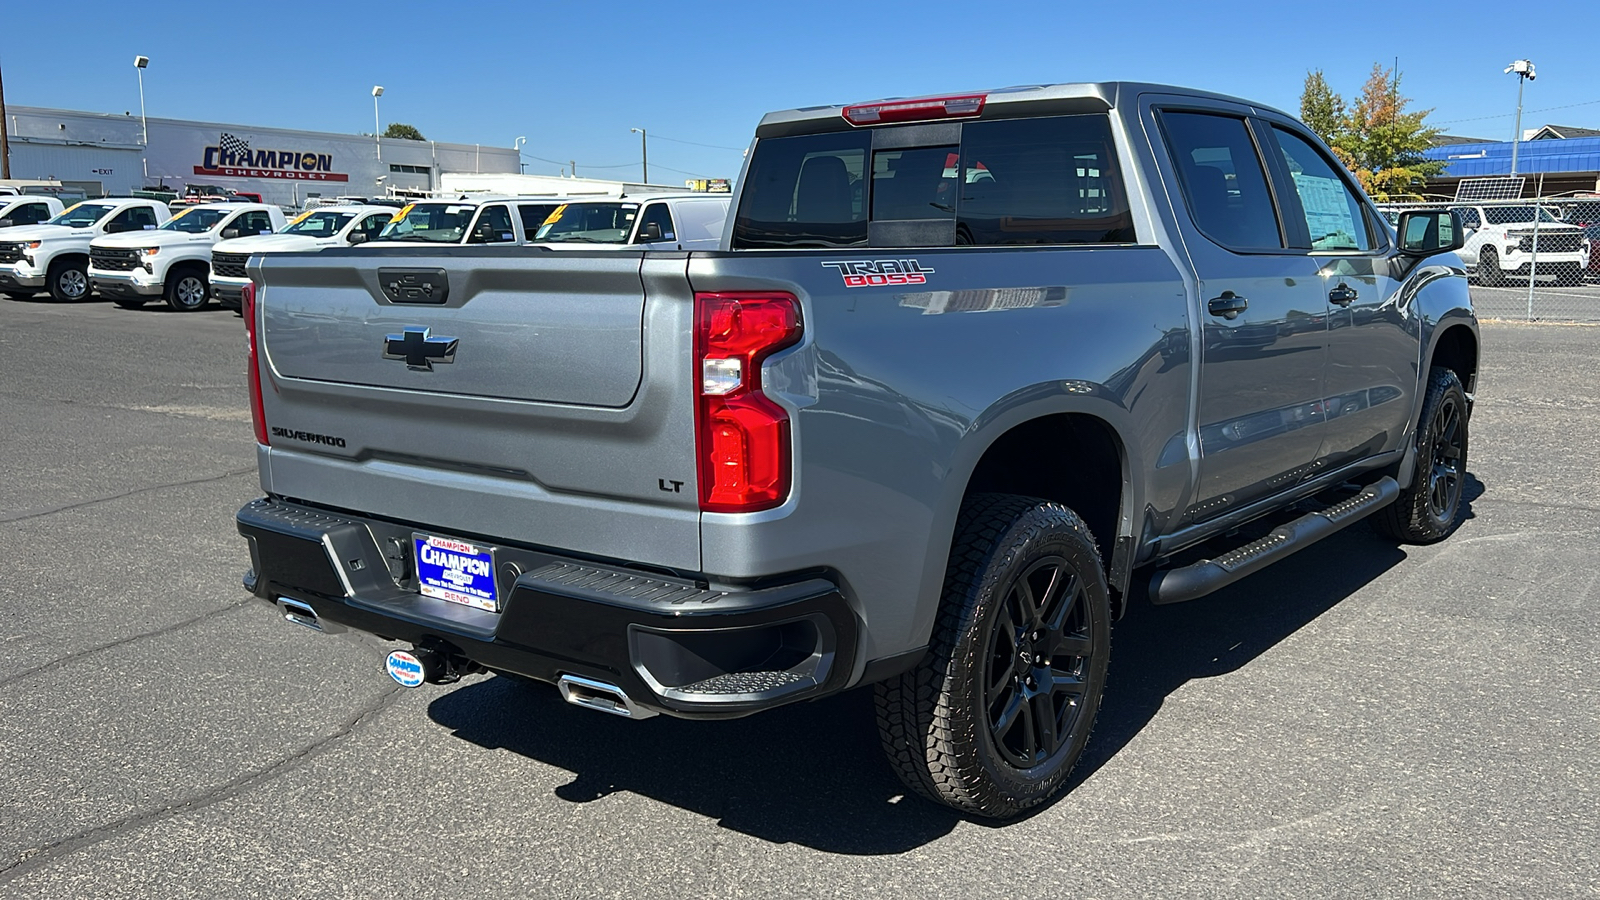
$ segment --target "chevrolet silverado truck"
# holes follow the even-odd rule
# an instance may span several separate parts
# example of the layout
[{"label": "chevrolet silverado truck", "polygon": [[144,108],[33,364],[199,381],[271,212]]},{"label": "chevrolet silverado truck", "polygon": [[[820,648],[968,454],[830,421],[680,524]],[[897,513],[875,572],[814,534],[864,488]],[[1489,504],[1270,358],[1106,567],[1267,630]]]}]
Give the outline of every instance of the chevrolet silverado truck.
[{"label": "chevrolet silverado truck", "polygon": [[96,239],[91,243],[88,275],[96,291],[124,308],[137,309],[151,299],[162,298],[172,310],[188,312],[203,309],[210,297],[209,281],[212,249],[221,240],[275,233],[285,226],[285,216],[278,206],[237,202],[184,207],[158,228],[140,234],[120,234]]},{"label": "chevrolet silverado truck", "polygon": [[25,195],[0,195],[0,229],[45,223],[65,210],[61,200],[53,196]]},{"label": "chevrolet silverado truck", "polygon": [[1192,600],[1247,576],[1364,517],[1397,542],[1441,541],[1461,519],[1479,338],[1462,265],[1460,220],[1448,210],[1406,212],[1393,231],[1324,145],[1291,116],[1239,99],[1159,85],[1099,82],[778,111],[759,123],[720,247],[707,251],[554,251],[538,248],[343,249],[252,258],[245,297],[251,402],[263,496],[236,515],[252,559],[244,586],[290,621],[322,631],[354,629],[401,643],[386,665],[400,684],[444,683],[483,669],[556,685],[570,703],[624,717],[729,718],[873,684],[881,741],[911,791],[980,816],[1011,817],[1056,795],[1088,741],[1106,681],[1112,622],[1134,606]]},{"label": "chevrolet silverado truck", "polygon": [[1510,277],[1552,280],[1562,286],[1581,285],[1592,252],[1584,229],[1557,218],[1549,209],[1532,204],[1488,204],[1455,208],[1466,230],[1461,254],[1471,278],[1486,286],[1504,286]]},{"label": "chevrolet silverado truck", "polygon": [[210,277],[211,292],[222,306],[236,308],[240,305],[243,289],[250,281],[245,266],[250,255],[351,245],[373,240],[391,220],[396,210],[390,207],[363,205],[324,207],[302,213],[293,220],[279,233],[267,233],[223,239],[212,247]]},{"label": "chevrolet silverado truck", "polygon": [[555,209],[529,240],[555,249],[631,247],[644,250],[688,250],[715,249],[719,247],[730,203],[728,197],[696,193],[679,195],[660,195],[613,199],[576,200],[564,203]]},{"label": "chevrolet silverado truck", "polygon": [[150,230],[169,220],[171,213],[164,202],[137,198],[107,198],[77,203],[43,224],[11,227],[0,232],[0,291],[13,298],[26,298],[45,290],[57,301],[74,301],[88,297],[91,288],[88,272],[91,241],[103,236]]},{"label": "chevrolet silverado truck", "polygon": [[407,246],[435,244],[482,245],[527,243],[546,219],[561,205],[562,201],[551,198],[501,198],[471,197],[466,199],[417,201],[395,211],[391,221],[380,233],[374,242],[386,246]]}]

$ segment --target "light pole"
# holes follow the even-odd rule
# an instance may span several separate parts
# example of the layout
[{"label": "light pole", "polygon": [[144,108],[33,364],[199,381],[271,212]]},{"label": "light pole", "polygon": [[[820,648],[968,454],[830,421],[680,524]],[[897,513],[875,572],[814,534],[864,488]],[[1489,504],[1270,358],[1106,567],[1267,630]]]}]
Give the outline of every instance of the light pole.
[{"label": "light pole", "polygon": [[382,96],[385,88],[375,85],[371,91],[374,102],[374,113],[375,129],[374,133],[377,159],[381,163],[381,142],[378,98]]},{"label": "light pole", "polygon": [[514,149],[518,153],[519,159],[519,173],[524,173],[526,164],[521,162],[521,147],[525,144],[527,140],[526,136],[517,136],[514,141]]},{"label": "light pole", "polygon": [[136,55],[134,62],[138,76],[141,112],[141,120],[142,142],[144,149],[142,156],[142,164],[145,181],[148,185],[148,129],[145,108],[145,102],[142,81],[142,73],[148,65],[149,58],[142,55]]},{"label": "light pole", "polygon": [[1526,82],[1535,80],[1535,65],[1529,60],[1520,58],[1504,69],[1505,74],[1516,73],[1519,79],[1518,102],[1512,148],[1511,167],[1510,175],[1515,176],[1517,172],[1518,148],[1522,139],[1521,120],[1523,101],[1523,89]]},{"label": "light pole", "polygon": [[641,137],[642,171],[642,183],[648,184],[648,164],[647,135],[645,129],[635,128],[631,128],[630,133],[639,133]]}]

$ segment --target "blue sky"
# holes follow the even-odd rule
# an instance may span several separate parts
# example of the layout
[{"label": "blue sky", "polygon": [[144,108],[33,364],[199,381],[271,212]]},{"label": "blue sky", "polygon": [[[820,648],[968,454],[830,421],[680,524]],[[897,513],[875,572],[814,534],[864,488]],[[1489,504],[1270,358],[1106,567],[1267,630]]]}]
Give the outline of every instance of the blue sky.
[{"label": "blue sky", "polygon": [[1358,91],[1374,62],[1401,64],[1404,92],[1452,134],[1509,139],[1518,85],[1501,70],[1515,57],[1533,58],[1540,76],[1527,90],[1524,126],[1557,123],[1600,128],[1600,79],[1595,78],[1600,7],[1593,3],[1411,3],[1358,17],[1359,4],[1254,4],[1146,2],[869,3],[543,2],[366,3],[80,2],[59,40],[38,26],[0,40],[0,62],[8,103],[138,114],[135,54],[152,58],[144,81],[149,115],[356,133],[372,129],[371,85],[383,84],[382,120],[412,123],[431,139],[505,146],[525,134],[527,172],[556,173],[558,161],[577,160],[579,174],[624,179],[638,176],[639,127],[649,130],[653,181],[737,175],[741,149],[762,113],[774,109],[1029,83],[1126,79],[1174,83],[1230,93],[1295,112],[1306,70],[1318,67],[1347,99]]}]

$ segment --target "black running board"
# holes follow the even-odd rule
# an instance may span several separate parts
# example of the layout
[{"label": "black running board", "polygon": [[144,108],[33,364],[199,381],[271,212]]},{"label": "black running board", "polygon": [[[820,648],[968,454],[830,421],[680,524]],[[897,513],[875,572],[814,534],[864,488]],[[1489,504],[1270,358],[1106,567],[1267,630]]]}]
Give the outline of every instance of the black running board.
[{"label": "black running board", "polygon": [[1184,567],[1157,571],[1150,581],[1149,594],[1152,604],[1170,604],[1196,599],[1235,582],[1328,536],[1393,502],[1401,491],[1394,478],[1385,476],[1352,497],[1321,511],[1310,513],[1275,529],[1266,536],[1215,559],[1201,561]]}]

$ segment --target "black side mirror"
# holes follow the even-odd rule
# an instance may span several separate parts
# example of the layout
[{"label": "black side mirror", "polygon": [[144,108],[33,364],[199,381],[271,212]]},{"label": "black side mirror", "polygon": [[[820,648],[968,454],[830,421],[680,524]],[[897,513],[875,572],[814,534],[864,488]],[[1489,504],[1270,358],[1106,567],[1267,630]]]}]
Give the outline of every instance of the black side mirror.
[{"label": "black side mirror", "polygon": [[642,224],[638,235],[635,241],[640,243],[647,242],[653,242],[662,240],[662,232],[659,223],[653,222]]},{"label": "black side mirror", "polygon": [[1459,214],[1452,210],[1412,210],[1402,212],[1397,229],[1399,241],[1399,250],[1403,255],[1420,257],[1461,249],[1465,240],[1465,232]]},{"label": "black side mirror", "polygon": [[348,237],[348,243],[354,245],[366,242],[369,239],[367,233],[360,231],[352,231]]},{"label": "black side mirror", "polygon": [[222,239],[232,239],[240,236],[240,230],[237,228],[230,228],[224,230],[222,233]]}]

